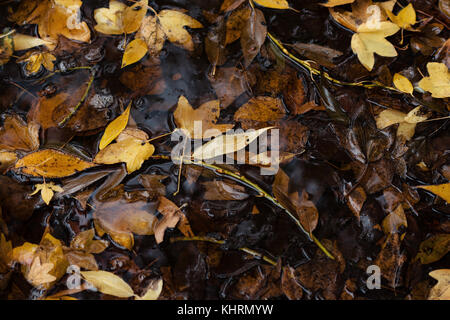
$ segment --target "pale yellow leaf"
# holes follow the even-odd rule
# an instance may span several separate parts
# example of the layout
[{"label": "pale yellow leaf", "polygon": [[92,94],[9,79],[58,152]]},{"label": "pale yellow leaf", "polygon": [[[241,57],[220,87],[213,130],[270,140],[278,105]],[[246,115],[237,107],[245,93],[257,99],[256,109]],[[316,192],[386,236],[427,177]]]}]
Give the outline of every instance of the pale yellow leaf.
[{"label": "pale yellow leaf", "polygon": [[273,127],[267,127],[257,130],[248,130],[243,133],[232,134],[222,135],[217,137],[203,145],[199,147],[193,152],[192,156],[194,159],[203,160],[212,159],[219,156],[235,152],[241,150],[254,141],[260,136],[265,133]]},{"label": "pale yellow leaf", "polygon": [[427,68],[429,76],[422,79],[418,82],[419,87],[428,92],[432,93],[432,97],[437,98],[443,98],[450,97],[450,73],[446,65],[442,63],[432,62],[427,63]]},{"label": "pale yellow leaf", "polygon": [[131,102],[130,102],[126,110],[118,117],[114,120],[107,126],[103,135],[100,142],[99,147],[100,150],[104,149],[107,146],[120,135],[122,131],[126,128],[127,124],[128,124],[131,106]]},{"label": "pale yellow leaf", "polygon": [[32,263],[29,271],[26,275],[27,280],[36,287],[49,283],[57,279],[57,278],[49,273],[54,267],[54,263],[44,263],[41,265],[40,257],[35,257]]},{"label": "pale yellow leaf", "polygon": [[190,51],[194,51],[194,44],[191,36],[185,27],[194,28],[203,28],[202,24],[193,18],[181,12],[173,10],[162,10],[158,15],[159,20],[163,30],[167,37],[169,41]]},{"label": "pale yellow leaf", "polygon": [[424,189],[433,193],[437,195],[443,199],[448,203],[450,203],[450,183],[446,183],[446,184],[435,185],[417,186],[417,188],[419,188]]},{"label": "pale yellow leaf", "polygon": [[259,5],[267,8],[278,9],[289,9],[289,3],[285,0],[253,0],[255,3]]},{"label": "pale yellow leaf", "polygon": [[122,298],[126,298],[130,297],[134,295],[132,288],[120,277],[110,272],[104,271],[81,271],[81,274],[85,280],[92,284],[95,287],[102,293]]},{"label": "pale yellow leaf", "polygon": [[148,7],[148,0],[141,0],[126,8],[123,13],[123,26],[124,32],[128,34],[136,32],[140,27],[147,11]]},{"label": "pale yellow leaf", "polygon": [[53,197],[55,191],[56,192],[63,192],[64,190],[60,186],[56,185],[52,182],[47,183],[39,184],[35,185],[35,191],[31,194],[29,195],[33,195],[39,192],[41,192],[41,196],[44,202],[48,205]]},{"label": "pale yellow leaf", "polygon": [[37,46],[44,45],[48,45],[53,43],[36,37],[22,34],[14,34],[13,38],[14,46],[14,50],[17,51],[29,49]]},{"label": "pale yellow leaf", "polygon": [[135,39],[128,44],[125,50],[122,61],[122,68],[123,68],[128,65],[132,64],[138,61],[143,58],[146,54],[148,50],[147,45],[145,41],[139,38]]},{"label": "pale yellow leaf", "polygon": [[127,7],[124,3],[117,1],[113,0],[109,2],[109,8],[100,8],[94,10],[94,18],[97,24],[94,26],[95,30],[101,33],[113,35],[118,35],[124,33],[123,20],[123,12]]},{"label": "pale yellow leaf", "polygon": [[396,88],[401,91],[405,93],[412,94],[414,88],[413,87],[413,86],[409,80],[409,79],[402,75],[398,73],[395,73],[393,78],[393,82]]},{"label": "pale yellow leaf", "polygon": [[405,116],[404,121],[408,123],[419,123],[424,121],[428,119],[428,116],[421,113],[421,107],[419,106],[412,110]]},{"label": "pale yellow leaf", "polygon": [[431,289],[428,298],[430,300],[450,300],[450,269],[441,269],[439,270],[434,270],[428,274],[439,282]]}]

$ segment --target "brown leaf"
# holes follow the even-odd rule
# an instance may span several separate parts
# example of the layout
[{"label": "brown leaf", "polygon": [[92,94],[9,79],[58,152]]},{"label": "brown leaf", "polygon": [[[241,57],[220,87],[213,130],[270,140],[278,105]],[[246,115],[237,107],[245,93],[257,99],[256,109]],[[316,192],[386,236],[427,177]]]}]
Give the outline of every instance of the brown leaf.
[{"label": "brown leaf", "polygon": [[281,283],[281,287],[283,292],[289,300],[299,300],[302,298],[303,294],[303,290],[301,285],[297,279],[297,278],[295,274],[295,269],[289,266],[284,266],[283,269]]},{"label": "brown leaf", "polygon": [[156,241],[158,244],[162,242],[164,238],[164,233],[167,228],[173,228],[177,225],[180,220],[182,214],[181,213],[179,208],[171,201],[164,197],[160,197],[160,203],[159,201],[158,211],[163,214],[163,218],[157,221],[154,227],[154,232]]},{"label": "brown leaf", "polygon": [[214,76],[210,76],[211,85],[214,89],[216,94],[220,101],[223,108],[227,108],[234,100],[248,89],[252,84],[253,79],[249,79],[243,71],[233,67],[228,68],[218,68]]},{"label": "brown leaf", "polygon": [[245,66],[248,67],[259,52],[262,46],[265,41],[267,33],[267,28],[265,19],[264,15],[261,10],[257,9],[252,9],[250,17],[246,22],[243,28],[241,35],[241,45],[245,62]]},{"label": "brown leaf", "polygon": [[360,217],[360,213],[365,201],[367,197],[365,192],[363,188],[361,187],[356,187],[351,193],[347,195],[346,200],[348,206],[355,216],[356,216],[358,220],[359,222]]},{"label": "brown leaf", "polygon": [[399,233],[393,233],[388,235],[383,245],[381,250],[376,259],[374,264],[380,267],[382,277],[386,279],[390,287],[395,288],[401,285],[402,280],[400,276],[400,271],[403,265],[406,260],[406,257],[400,248],[401,242]]},{"label": "brown leaf", "polygon": [[208,200],[243,200],[248,198],[249,196],[246,192],[245,187],[229,181],[219,180],[212,181],[207,181],[202,183],[202,184],[206,190],[205,195],[204,193],[203,199]]},{"label": "brown leaf", "polygon": [[226,22],[226,36],[225,45],[231,44],[233,42],[239,39],[251,15],[251,11],[250,7],[246,6],[232,12]]},{"label": "brown leaf", "polygon": [[260,96],[251,99],[245,104],[240,107],[236,112],[234,116],[234,120],[241,122],[242,127],[245,131],[250,128],[259,128],[260,124],[263,127],[267,126],[267,122],[282,119],[285,115],[285,110],[281,100],[277,98],[266,97],[264,96]]},{"label": "brown leaf", "polygon": [[2,129],[0,127],[0,150],[12,150],[33,151],[39,149],[39,125],[34,122],[29,122],[28,126],[18,115],[13,115],[5,118]]},{"label": "brown leaf", "polygon": [[232,11],[233,10],[239,7],[245,0],[224,0],[221,6],[220,10],[224,12]]},{"label": "brown leaf", "polygon": [[164,196],[166,193],[166,186],[160,182],[168,177],[168,176],[164,175],[148,174],[143,174],[139,176],[139,182],[153,197],[156,196]]}]

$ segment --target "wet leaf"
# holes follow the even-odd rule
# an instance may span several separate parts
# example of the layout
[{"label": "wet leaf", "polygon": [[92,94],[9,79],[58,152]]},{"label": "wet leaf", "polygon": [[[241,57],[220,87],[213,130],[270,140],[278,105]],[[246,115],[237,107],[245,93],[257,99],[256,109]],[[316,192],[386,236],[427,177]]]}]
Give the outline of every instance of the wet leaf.
[{"label": "wet leaf", "polygon": [[435,185],[421,186],[417,186],[417,188],[420,188],[431,192],[437,195],[443,199],[447,202],[450,203],[450,183],[444,183],[446,184]]},{"label": "wet leaf", "polygon": [[33,151],[39,149],[39,125],[32,121],[27,124],[17,115],[7,116],[0,131],[0,150],[11,150],[15,151],[19,150],[26,151]]},{"label": "wet leaf", "polygon": [[399,232],[400,228],[402,227],[407,228],[407,219],[403,209],[402,205],[398,205],[396,209],[388,214],[385,218],[382,223],[383,231],[387,234],[395,233]]},{"label": "wet leaf", "polygon": [[[208,138],[212,136],[217,135],[217,131],[222,132],[229,130],[235,125],[232,124],[216,124],[217,121],[220,115],[220,102],[217,100],[210,101],[203,104],[198,108],[194,110],[187,100],[184,96],[180,96],[176,110],[174,112],[174,118],[178,128],[187,130],[191,139]],[[196,124],[199,128],[197,132],[195,131]]]},{"label": "wet leaf", "polygon": [[146,42],[144,40],[137,38],[139,39],[135,39],[128,44],[125,50],[122,61],[122,68],[123,68],[140,60],[146,55],[148,49],[147,46]]},{"label": "wet leaf", "polygon": [[371,26],[366,23],[359,26],[356,34],[353,35],[351,42],[351,46],[354,53],[357,54],[359,60],[367,70],[371,71],[374,65],[375,60],[374,57],[374,52],[381,56],[388,57],[393,57],[398,56],[394,46],[384,38],[395,34],[399,29],[399,27],[392,23],[388,22],[380,22],[380,24],[376,27]]},{"label": "wet leaf", "polygon": [[26,50],[35,47],[43,45],[52,45],[52,41],[45,41],[45,40],[27,35],[21,34],[14,34],[13,38],[14,48],[15,51]]},{"label": "wet leaf", "polygon": [[280,99],[271,97],[259,96],[251,99],[237,110],[234,116],[234,120],[241,122],[243,129],[253,128],[257,127],[253,124],[265,123],[276,120],[282,119],[286,114],[282,101]]},{"label": "wet leaf", "polygon": [[416,24],[416,13],[412,4],[410,2],[407,6],[400,10],[398,14],[394,15],[391,11],[387,10],[386,11],[387,15],[389,16],[390,20],[403,29],[411,29],[412,25]]},{"label": "wet leaf", "polygon": [[244,148],[251,143],[257,139],[261,135],[265,133],[273,127],[268,127],[266,128],[239,133],[224,135],[219,136],[201,146],[194,150],[192,157],[197,160],[204,160],[211,159],[227,154],[236,152]]},{"label": "wet leaf", "polygon": [[408,114],[395,110],[390,110],[392,109],[382,111],[376,118],[377,127],[380,129],[386,128],[394,124],[399,124],[397,131],[397,136],[401,136],[408,140],[412,138],[415,132],[415,128],[417,123],[427,120],[427,115],[418,115],[420,112],[420,107],[417,107],[409,112]]},{"label": "wet leaf", "polygon": [[99,144],[99,149],[102,150],[118,137],[126,127],[128,123],[129,119],[130,112],[131,106],[131,101],[130,103],[124,112],[107,126]]},{"label": "wet leaf", "polygon": [[161,279],[157,279],[159,280],[155,280],[151,281],[151,282],[147,288],[147,290],[144,295],[140,297],[136,296],[137,301],[138,300],[157,300],[161,293],[163,286],[163,280]]},{"label": "wet leaf", "polygon": [[160,201],[157,210],[163,215],[162,219],[158,220],[154,226],[154,232],[156,243],[162,243],[164,238],[164,233],[167,228],[175,228],[179,221],[182,215],[179,208],[171,201],[164,197],[160,197]]},{"label": "wet leaf", "polygon": [[243,200],[248,198],[250,196],[246,192],[246,188],[233,182],[219,180],[210,181],[204,182],[202,184],[206,190],[206,191],[203,197],[206,200]]},{"label": "wet leaf", "polygon": [[[140,169],[143,163],[152,156],[155,150],[154,146],[147,141],[148,137],[143,131],[127,129],[123,131],[117,138],[117,142],[107,146],[107,147],[99,152],[95,157],[94,162],[100,164],[112,164],[126,162],[128,174]],[[147,139],[142,139],[141,134],[144,134]]]},{"label": "wet leaf", "polygon": [[443,98],[450,97],[450,73],[446,65],[442,63],[432,62],[427,63],[427,69],[429,76],[422,79],[418,82],[419,87],[428,92],[432,93],[432,97],[437,98]]},{"label": "wet leaf", "polygon": [[429,264],[438,261],[446,255],[450,250],[450,234],[436,234],[427,239],[420,244],[419,251],[416,256],[414,260],[418,260],[423,264]]},{"label": "wet leaf", "polygon": [[428,274],[439,282],[431,289],[431,290],[428,296],[428,300],[450,300],[450,269],[441,269],[439,270],[434,270]]},{"label": "wet leaf", "polygon": [[51,200],[52,200],[54,193],[55,192],[62,192],[64,191],[60,186],[56,185],[52,182],[48,182],[50,183],[36,184],[35,187],[35,191],[29,195],[31,196],[38,193],[39,192],[41,192],[41,196],[44,202],[48,205],[49,205]]},{"label": "wet leaf", "polygon": [[36,257],[33,261],[27,276],[27,280],[36,287],[52,282],[57,278],[49,273],[54,267],[53,263],[44,263],[41,265],[40,257]]},{"label": "wet leaf", "polygon": [[110,272],[104,271],[81,271],[81,274],[85,280],[89,282],[101,292],[105,294],[111,295],[122,298],[127,298],[135,295],[130,286],[120,277]]},{"label": "wet leaf", "polygon": [[162,10],[158,15],[161,26],[169,41],[190,51],[194,51],[194,44],[191,36],[185,27],[188,27],[193,29],[198,28],[203,28],[202,24],[193,18],[185,14],[178,11],[172,10]]},{"label": "wet leaf", "polygon": [[355,0],[329,0],[325,3],[321,3],[322,6],[329,7],[333,7],[341,5],[348,4],[355,2]]},{"label": "wet leaf", "polygon": [[243,28],[241,35],[241,40],[240,40],[246,67],[248,67],[259,52],[261,48],[265,41],[267,33],[267,28],[265,18],[263,13],[258,9],[252,9],[250,16]]},{"label": "wet leaf", "polygon": [[284,266],[283,269],[282,277],[281,282],[281,287],[283,291],[283,292],[289,300],[299,300],[302,298],[303,294],[303,289],[300,283],[295,274],[295,269],[289,266]]},{"label": "wet leaf", "polygon": [[253,0],[255,3],[259,5],[267,8],[278,9],[288,9],[290,8],[288,2],[285,0]]},{"label": "wet leaf", "polygon": [[148,51],[151,56],[158,57],[160,53],[163,48],[166,38],[166,36],[156,16],[146,16],[143,21],[141,26],[135,37],[137,39],[143,39],[147,45]]},{"label": "wet leaf", "polygon": [[224,0],[221,6],[220,10],[224,12],[226,12],[234,10],[240,6],[241,4],[245,2],[245,0]]},{"label": "wet leaf", "polygon": [[15,168],[26,174],[48,178],[58,178],[65,177],[95,166],[95,164],[84,160],[76,156],[54,149],[44,149],[29,154],[20,159],[16,163]]},{"label": "wet leaf", "polygon": [[396,88],[403,92],[410,94],[412,94],[413,90],[414,90],[413,86],[409,80],[409,79],[402,75],[398,73],[396,73],[393,78],[393,82]]},{"label": "wet leaf", "polygon": [[251,9],[247,6],[246,6],[238,10],[233,11],[229,17],[226,22],[226,35],[225,46],[237,40],[241,37],[242,31],[251,15]]}]

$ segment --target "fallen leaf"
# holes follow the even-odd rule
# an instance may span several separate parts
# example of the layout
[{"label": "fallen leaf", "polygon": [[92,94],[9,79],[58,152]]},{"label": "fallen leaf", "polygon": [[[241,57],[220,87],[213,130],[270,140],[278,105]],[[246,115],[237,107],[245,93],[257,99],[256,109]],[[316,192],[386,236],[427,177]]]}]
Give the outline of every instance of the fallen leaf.
[{"label": "fallen leaf", "polygon": [[0,35],[0,66],[6,64],[10,59],[14,51],[14,46],[12,33],[8,32],[7,33]]},{"label": "fallen leaf", "polygon": [[351,193],[347,195],[346,200],[348,206],[355,216],[356,216],[359,222],[360,219],[360,213],[365,202],[367,198],[367,196],[363,188],[361,187],[356,187]]},{"label": "fallen leaf", "polygon": [[414,260],[419,260],[423,264],[429,264],[438,261],[446,255],[450,250],[450,234],[436,234],[427,239],[420,244],[419,250]]},{"label": "fallen leaf", "polygon": [[446,184],[435,185],[421,186],[417,186],[417,188],[420,188],[431,192],[437,195],[443,199],[447,202],[450,203],[450,183],[444,183]]},{"label": "fallen leaf", "polygon": [[36,287],[55,281],[56,277],[48,273],[54,268],[53,263],[44,263],[41,265],[40,257],[35,257],[32,263],[29,271],[27,275],[27,280]]},{"label": "fallen leaf", "polygon": [[394,34],[399,30],[398,26],[390,22],[381,22],[375,26],[377,27],[372,26],[367,23],[365,23],[359,26],[356,33],[352,36],[351,44],[352,50],[357,55],[359,60],[367,70],[371,71],[374,65],[374,52],[381,56],[388,57],[393,57],[398,56],[394,46],[384,38]]},{"label": "fallen leaf", "polygon": [[147,288],[146,292],[142,297],[136,296],[136,300],[157,300],[161,293],[163,286],[163,280],[161,279],[157,279],[159,280],[155,280],[151,281]]},{"label": "fallen leaf", "polygon": [[166,38],[164,31],[156,16],[146,16],[143,21],[141,26],[135,37],[137,39],[143,39],[147,46],[148,51],[151,56],[158,57],[160,53],[163,48]]},{"label": "fallen leaf", "polygon": [[333,7],[341,5],[349,4],[355,2],[355,0],[329,0],[325,3],[320,3],[320,5],[327,7]]},{"label": "fallen leaf", "polygon": [[29,195],[31,196],[36,194],[41,191],[41,196],[44,202],[48,205],[53,197],[55,191],[56,192],[62,192],[64,191],[60,186],[56,185],[52,182],[48,182],[50,183],[36,184],[35,187],[35,191]]},{"label": "fallen leaf", "polygon": [[135,295],[132,289],[123,279],[116,275],[110,272],[104,271],[81,271],[81,275],[86,281],[90,283],[102,293],[122,298],[127,298]]},{"label": "fallen leaf", "polygon": [[[117,138],[117,142],[107,146],[107,147],[99,152],[94,159],[94,162],[100,164],[112,164],[126,162],[128,174],[140,169],[144,161],[150,158],[153,154],[155,150],[154,146],[147,141],[148,137],[143,131],[135,129],[128,129],[123,131]],[[142,134],[144,134],[144,139],[142,138]]]},{"label": "fallen leaf", "polygon": [[27,124],[17,115],[7,116],[4,121],[3,126],[0,130],[0,150],[17,151],[17,150],[28,151],[33,151],[39,149],[39,125],[32,121]]},{"label": "fallen leaf", "polygon": [[11,259],[12,251],[12,245],[11,241],[7,241],[5,235],[2,233],[0,233],[0,263],[3,263],[5,266],[8,265]]},{"label": "fallen leaf", "polygon": [[434,270],[428,274],[439,282],[431,289],[431,290],[428,296],[428,300],[450,300],[450,269],[441,269],[439,270]]},{"label": "fallen leaf", "polygon": [[[187,100],[184,96],[180,96],[176,110],[174,112],[174,116],[175,122],[178,128],[187,130],[191,139],[211,138],[212,136],[217,135],[216,130],[223,132],[230,129],[235,125],[231,124],[216,124],[217,121],[220,115],[220,104],[219,100],[215,100],[204,103],[198,108],[194,110]],[[195,130],[197,124],[197,133]]]},{"label": "fallen leaf", "polygon": [[412,4],[413,3],[409,3],[407,6],[400,10],[398,14],[394,15],[390,10],[386,10],[386,12],[392,22],[399,26],[400,28],[410,30],[412,26],[416,23],[416,13]]},{"label": "fallen leaf", "polygon": [[95,164],[84,160],[76,156],[54,149],[44,149],[28,154],[16,162],[15,168],[20,170],[22,173],[47,178],[58,178],[65,177],[95,166]]},{"label": "fallen leaf", "polygon": [[165,175],[146,174],[142,174],[140,175],[139,176],[139,183],[153,196],[164,196],[166,193],[166,187],[161,181],[169,177]]},{"label": "fallen leaf", "polygon": [[267,8],[278,9],[288,9],[290,8],[288,2],[285,0],[253,0],[255,3],[259,5]]},{"label": "fallen leaf", "polygon": [[185,27],[188,27],[193,29],[198,28],[203,28],[202,24],[193,18],[181,12],[173,10],[163,10],[158,14],[158,18],[162,28],[167,37],[168,40],[176,45],[180,46],[184,48],[189,51],[194,51],[194,44],[191,36]]},{"label": "fallen leaf", "polygon": [[220,180],[215,180],[213,181],[207,181],[202,183],[206,191],[202,198],[205,200],[214,200],[212,201],[221,200],[246,200],[249,196],[246,191],[245,187],[232,182]]},{"label": "fallen leaf", "polygon": [[408,114],[406,114],[397,110],[392,110],[390,109],[382,111],[376,118],[376,124],[379,129],[383,129],[388,127],[394,124],[399,124],[397,131],[397,136],[401,136],[408,140],[412,138],[415,132],[415,128],[417,123],[424,121],[428,118],[426,115],[419,115],[420,111],[420,106],[410,111]]},{"label": "fallen leaf", "polygon": [[250,16],[243,28],[240,41],[245,62],[245,67],[248,67],[257,55],[265,41],[267,34],[267,30],[266,21],[264,15],[260,9],[252,9]]},{"label": "fallen leaf", "polygon": [[420,80],[418,84],[420,88],[431,93],[433,98],[443,98],[450,97],[450,73],[446,65],[442,63],[432,62],[427,63],[427,68],[429,76],[424,78]]},{"label": "fallen leaf", "polygon": [[302,286],[297,278],[295,274],[295,269],[289,266],[285,266],[282,270],[281,287],[283,292],[289,300],[299,300],[302,298],[303,294],[303,290]]},{"label": "fallen leaf", "polygon": [[245,132],[225,135],[221,135],[206,143],[194,150],[192,157],[197,160],[204,160],[213,159],[222,155],[236,152],[244,148],[251,143],[256,140],[260,136],[265,133],[273,127],[268,127],[257,130],[249,130]]},{"label": "fallen leaf", "polygon": [[221,6],[220,11],[224,12],[228,12],[234,10],[240,6],[241,4],[245,2],[245,0],[224,0]]},{"label": "fallen leaf", "polygon": [[98,254],[104,251],[108,247],[109,243],[104,240],[94,240],[95,230],[92,228],[85,231],[78,233],[72,240],[70,244],[70,248],[83,251],[90,253]]},{"label": "fallen leaf", "polygon": [[409,79],[402,75],[398,73],[395,73],[393,77],[393,82],[396,88],[405,93],[412,94],[414,89],[413,86],[409,80]]},{"label": "fallen leaf", "polygon": [[130,42],[127,46],[124,53],[122,60],[122,68],[123,68],[140,60],[145,56],[148,50],[147,44],[144,40],[137,38]]},{"label": "fallen leaf", "polygon": [[128,106],[124,112],[107,126],[99,144],[99,149],[102,150],[118,137],[126,127],[128,123],[129,119],[130,112],[131,106],[131,101]]},{"label": "fallen leaf", "polygon": [[43,45],[50,46],[54,43],[53,42],[44,40],[39,38],[27,35],[16,33],[13,37],[14,49],[15,51],[26,50],[35,47]]},{"label": "fallen leaf", "polygon": [[407,228],[408,224],[407,223],[407,219],[402,206],[400,203],[395,210],[391,212],[383,219],[382,223],[382,227],[385,234],[398,233],[401,227]]},{"label": "fallen leaf", "polygon": [[163,215],[162,219],[157,221],[154,226],[154,232],[156,243],[160,243],[163,242],[165,230],[168,228],[175,228],[179,221],[182,215],[179,208],[171,201],[164,197],[160,197],[159,200],[158,211]]},{"label": "fallen leaf", "polygon": [[233,42],[237,40],[241,37],[242,31],[251,15],[251,9],[247,6],[246,6],[238,10],[233,11],[230,15],[226,22],[226,36],[225,45],[231,44]]},{"label": "fallen leaf", "polygon": [[234,120],[241,122],[243,129],[254,128],[256,127],[255,124],[264,123],[271,121],[278,120],[282,119],[286,114],[285,107],[284,109],[283,102],[278,98],[274,98],[270,97],[260,96],[251,99],[243,105],[236,111],[234,116]]},{"label": "fallen leaf", "polygon": [[109,1],[109,8],[101,8],[94,10],[94,18],[96,22],[95,30],[101,33],[114,35],[134,33],[139,29],[147,11],[148,5],[148,0],[139,1],[128,7],[128,6],[121,2],[113,0]]},{"label": "fallen leaf", "polygon": [[12,152],[4,151],[0,151],[0,173],[2,174],[8,169],[14,165],[17,160],[17,156],[16,153]]}]

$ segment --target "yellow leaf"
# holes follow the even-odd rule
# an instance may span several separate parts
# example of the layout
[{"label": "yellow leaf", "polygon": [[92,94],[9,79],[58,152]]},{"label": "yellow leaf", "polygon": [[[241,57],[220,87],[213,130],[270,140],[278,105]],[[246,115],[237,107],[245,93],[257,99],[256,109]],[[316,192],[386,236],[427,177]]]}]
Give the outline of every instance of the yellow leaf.
[{"label": "yellow leaf", "polygon": [[121,278],[114,274],[110,272],[102,271],[81,271],[81,274],[85,280],[92,284],[95,287],[102,293],[122,298],[127,298],[135,295],[131,287]]},{"label": "yellow leaf", "polygon": [[118,117],[114,120],[107,126],[103,135],[100,142],[99,147],[100,150],[104,149],[107,146],[120,135],[122,131],[126,128],[127,124],[128,124],[131,106],[131,102],[130,102],[126,110]]},{"label": "yellow leaf", "polygon": [[435,270],[429,273],[430,276],[439,281],[431,290],[428,297],[428,300],[450,300],[450,269],[441,269],[439,270]]},{"label": "yellow leaf", "polygon": [[148,5],[148,0],[142,0],[133,4],[133,5],[129,7],[122,2],[111,0],[109,3],[109,8],[101,8],[94,10],[94,18],[97,24],[94,27],[96,31],[106,34],[114,35],[134,33],[139,29],[147,11]]},{"label": "yellow leaf", "polygon": [[[131,173],[141,168],[143,162],[149,158],[154,152],[155,148],[147,141],[135,137],[131,129],[123,131],[118,138],[116,143],[110,145],[106,148],[100,151],[95,157],[94,162],[102,164],[112,164],[124,162],[126,163],[128,173]],[[137,130],[139,132],[143,131]]]},{"label": "yellow leaf", "polygon": [[404,121],[411,124],[414,124],[422,122],[428,119],[428,116],[421,113],[421,107],[419,106],[412,110],[405,116]]},{"label": "yellow leaf", "polygon": [[14,152],[2,151],[0,153],[0,173],[12,166],[16,161],[17,160],[17,156]]},{"label": "yellow leaf", "polygon": [[146,42],[144,40],[137,38],[139,39],[135,39],[128,44],[125,50],[122,61],[122,68],[123,68],[128,65],[132,64],[138,61],[143,58],[146,54],[148,50]]},{"label": "yellow leaf", "polygon": [[141,27],[135,37],[142,39],[146,42],[148,49],[150,55],[154,56],[158,56],[162,49],[166,39],[166,36],[156,16],[146,16],[143,21]]},{"label": "yellow leaf", "polygon": [[406,140],[410,140],[414,134],[416,125],[418,123],[426,120],[427,116],[423,115],[419,115],[420,110],[420,106],[412,110],[407,114],[399,111],[390,109],[382,111],[376,118],[376,124],[379,129],[383,129],[390,126],[394,124],[399,124],[397,132],[397,136],[403,136]]},{"label": "yellow leaf", "polygon": [[29,74],[34,74],[38,72],[43,65],[47,70],[52,71],[53,71],[54,67],[54,63],[52,62],[56,60],[56,57],[53,55],[49,53],[45,52],[41,53],[33,53],[30,55],[26,55],[20,59],[16,60],[19,62],[26,62],[26,69]]},{"label": "yellow leaf", "polygon": [[7,63],[9,60],[14,51],[14,46],[13,42],[12,31],[11,31],[4,34],[0,35],[0,66]]},{"label": "yellow leaf", "polygon": [[413,90],[413,86],[409,80],[409,79],[402,75],[398,73],[396,73],[393,78],[393,82],[396,88],[405,93],[412,94]]},{"label": "yellow leaf", "polygon": [[382,222],[382,226],[384,233],[388,235],[388,234],[397,233],[402,226],[406,228],[407,226],[407,219],[403,209],[403,207],[400,203],[395,210],[391,212],[384,218]]},{"label": "yellow leaf", "polygon": [[37,176],[49,178],[59,178],[69,176],[85,169],[95,166],[95,164],[84,160],[73,155],[54,149],[44,149],[29,154],[20,159],[16,163],[15,168],[20,169],[22,173]]},{"label": "yellow leaf", "polygon": [[194,51],[194,44],[191,36],[185,27],[194,28],[203,28],[202,24],[193,18],[181,12],[173,10],[162,10],[158,15],[161,26],[169,41],[190,51]]},{"label": "yellow leaf", "polygon": [[5,235],[2,233],[0,233],[0,262],[2,262],[6,265],[9,264],[9,263],[11,259],[12,249],[12,245],[11,241],[7,241]]},{"label": "yellow leaf", "polygon": [[410,29],[412,25],[416,24],[416,13],[411,3],[409,3],[406,7],[401,10],[400,11],[396,17],[390,10],[386,10],[387,15],[389,16],[390,20],[403,29]]},{"label": "yellow leaf", "polygon": [[437,98],[443,98],[450,97],[450,74],[448,69],[446,65],[442,63],[432,62],[427,63],[427,68],[429,76],[422,79],[418,82],[419,87],[428,92],[432,93],[432,97]]},{"label": "yellow leaf", "polygon": [[157,300],[162,290],[163,286],[163,281],[162,279],[158,279],[151,282],[147,288],[146,292],[142,297],[136,296],[136,300]]},{"label": "yellow leaf", "polygon": [[55,191],[56,192],[63,192],[64,190],[60,186],[56,185],[52,182],[49,183],[39,184],[38,184],[34,187],[36,187],[35,191],[31,194],[29,195],[33,195],[39,192],[41,192],[41,196],[44,202],[48,205],[53,197]]},{"label": "yellow leaf", "polygon": [[356,33],[352,36],[351,44],[352,50],[357,55],[359,60],[367,70],[371,71],[374,65],[374,52],[381,56],[388,57],[398,56],[394,46],[390,42],[385,39],[385,37],[395,34],[399,30],[398,26],[390,22],[380,22],[374,26],[365,23],[359,26]]},{"label": "yellow leaf", "polygon": [[[220,132],[224,132],[230,129],[235,125],[231,124],[215,124],[220,115],[220,101],[216,100],[210,101],[203,104],[195,110],[193,108],[184,96],[180,96],[178,103],[177,108],[174,112],[174,116],[175,122],[178,128],[187,130],[191,139],[210,138],[216,134],[214,128]],[[195,133],[195,124],[199,125],[201,122],[201,131]]]},{"label": "yellow leaf", "polygon": [[14,50],[17,51],[29,49],[37,46],[44,45],[48,45],[52,44],[52,42],[43,40],[43,39],[22,34],[16,34],[13,36],[14,46]]},{"label": "yellow leaf", "polygon": [[290,8],[288,2],[285,0],[253,0],[255,3],[261,6],[274,9],[288,9]]},{"label": "yellow leaf", "polygon": [[327,7],[333,7],[341,5],[348,4],[355,2],[355,0],[328,0],[328,2],[324,3],[320,3],[320,5]]},{"label": "yellow leaf", "polygon": [[450,203],[450,183],[445,183],[447,184],[433,185],[421,186],[417,186],[417,188],[419,188],[424,189],[433,193],[437,195],[443,199],[448,203]]},{"label": "yellow leaf", "polygon": [[36,250],[40,247],[38,245],[27,242],[26,242],[21,246],[17,247],[13,249],[11,255],[11,259],[20,263],[21,264],[27,265],[31,265],[33,261],[35,254]]}]

